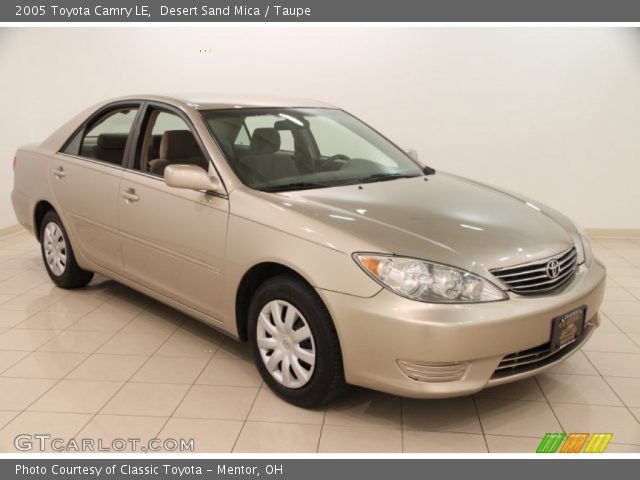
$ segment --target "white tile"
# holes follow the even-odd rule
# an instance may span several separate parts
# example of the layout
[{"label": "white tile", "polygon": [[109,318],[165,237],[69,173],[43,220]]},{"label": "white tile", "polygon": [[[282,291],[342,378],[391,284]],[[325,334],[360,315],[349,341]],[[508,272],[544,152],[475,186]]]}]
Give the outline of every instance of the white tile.
[{"label": "white tile", "polygon": [[486,453],[487,449],[483,435],[477,434],[442,432],[403,430],[403,437],[404,453]]},{"label": "white tile", "polygon": [[331,403],[327,408],[324,420],[324,425],[330,425],[360,427],[377,427],[396,428],[400,429],[402,420],[402,406],[400,397],[366,390],[353,388],[343,397]]},{"label": "white tile", "polygon": [[0,410],[23,410],[32,403],[53,386],[56,382],[55,380],[0,377],[0,391],[3,392],[0,396]]},{"label": "white tile", "polygon": [[607,287],[605,290],[605,299],[609,301],[632,301],[637,300],[630,292],[621,287]]},{"label": "white tile", "polygon": [[115,332],[121,329],[129,323],[139,312],[138,310],[124,307],[113,302],[107,301],[85,315],[71,327],[71,330],[96,331]]},{"label": "white tile", "polygon": [[27,356],[3,373],[3,376],[12,377],[61,379],[65,376],[85,359],[87,355],[80,353],[54,352],[46,352],[36,351]]},{"label": "white tile", "polygon": [[477,398],[490,398],[508,400],[520,400],[539,401],[546,402],[545,398],[537,383],[535,378],[530,378],[486,389],[477,394]]},{"label": "white tile", "polygon": [[403,399],[403,424],[405,429],[413,429],[433,431],[447,431],[465,433],[483,433],[472,397],[461,397],[448,399],[428,400]]},{"label": "white tile", "polygon": [[607,377],[607,381],[612,388],[622,400],[627,407],[640,407],[640,378],[611,377]]},{"label": "white tile", "polygon": [[31,353],[27,351],[6,351],[0,350],[0,373],[4,372],[12,366],[17,363],[23,358]]},{"label": "white tile", "polygon": [[81,316],[81,314],[77,312],[63,312],[41,311],[31,316],[15,326],[14,328],[21,329],[37,329],[60,330],[66,329],[73,325]]},{"label": "white tile", "polygon": [[34,315],[35,315],[35,312],[24,311],[14,310],[3,310],[0,306],[0,328],[8,329],[13,327],[19,324]]},{"label": "white tile", "polygon": [[77,380],[61,380],[33,404],[27,409],[31,411],[62,412],[83,413],[97,413],[121,387],[123,383],[117,382],[91,381]]},{"label": "white tile", "polygon": [[[640,301],[604,301],[601,308],[607,316],[616,315],[640,315]],[[640,278],[637,279],[640,281]]]},{"label": "white tile", "polygon": [[247,421],[243,428],[234,449],[235,453],[307,453],[316,452],[319,441],[321,425],[259,422]]},{"label": "white tile", "polygon": [[193,385],[175,412],[174,416],[188,418],[202,418],[236,420],[245,420],[255,400],[258,388],[199,385]]},{"label": "white tile", "polygon": [[600,376],[569,375],[561,374],[545,374],[538,377],[539,383],[549,402],[554,403],[572,403],[596,405],[606,405],[617,406],[622,405],[619,399],[606,382]]},{"label": "white tile", "polygon": [[542,439],[542,438],[508,436],[486,435],[486,439],[490,453],[535,453]]},{"label": "white tile", "polygon": [[46,343],[58,335],[59,332],[55,330],[35,330],[13,329],[7,331],[0,336],[0,350],[34,350]]},{"label": "white tile", "polygon": [[589,352],[588,352],[584,353],[594,365],[601,375],[608,376],[616,376],[640,378],[640,354],[626,353]]},{"label": "white tile", "polygon": [[261,388],[249,415],[248,419],[252,421],[259,421],[274,422],[322,424],[324,416],[324,409],[311,409],[299,407],[286,402],[278,397],[269,388]]},{"label": "white tile", "polygon": [[640,444],[640,424],[632,415],[627,408],[623,407],[565,404],[554,404],[553,408],[566,432],[612,432],[614,441],[620,443]]},{"label": "white tile", "polygon": [[600,331],[596,331],[582,348],[586,352],[604,352],[627,353],[640,353],[640,347],[633,342],[625,333],[613,333]]},{"label": "white tile", "polygon": [[1,429],[17,416],[20,412],[18,411],[7,411],[4,410],[0,411],[0,429]]},{"label": "white tile", "polygon": [[83,295],[75,292],[45,308],[45,310],[63,312],[75,312],[83,314],[83,315],[89,313],[100,305],[105,302],[106,299],[102,296],[98,295]]},{"label": "white tile", "polygon": [[633,333],[640,333],[640,316],[634,315],[614,315],[609,318],[621,331],[628,334]]},{"label": "white tile", "polygon": [[98,353],[115,354],[149,355],[155,352],[167,339],[169,335],[156,333],[134,333],[120,332],[115,335],[98,350]]},{"label": "white tile", "polygon": [[132,381],[137,382],[192,384],[200,374],[207,362],[207,358],[193,357],[183,357],[153,356],[142,366],[134,376]]},{"label": "white tile", "polygon": [[170,416],[183,398],[188,389],[188,385],[168,384],[157,384],[135,383],[130,382],[125,384],[103,409],[100,413],[109,414],[132,415]]},{"label": "white tile", "polygon": [[586,357],[583,352],[577,350],[573,355],[552,367],[547,372],[552,373],[575,374],[580,375],[600,375]]},{"label": "white tile", "polygon": [[231,452],[243,426],[244,422],[232,420],[199,419],[177,418],[171,418],[164,427],[158,436],[160,438],[187,439],[193,439],[196,453],[227,453]]},{"label": "white tile", "polygon": [[[45,351],[75,352],[82,353],[93,353],[113,335],[109,332],[95,332],[73,331],[67,330],[60,333],[60,334],[41,346],[38,350]],[[25,330],[29,332],[34,330]]]},{"label": "white tile", "polygon": [[125,355],[93,354],[87,358],[84,362],[67,375],[67,379],[84,380],[123,381],[129,380],[148,358],[147,356]]},{"label": "white tile", "polygon": [[87,439],[93,440],[96,445],[101,440],[103,448],[110,448],[114,439],[139,439],[139,443],[135,446],[132,442],[127,442],[124,452],[132,452],[143,453],[151,439],[156,438],[159,431],[167,421],[167,417],[110,415],[98,414],[91,419],[75,437],[78,442]]},{"label": "white tile", "polygon": [[254,363],[249,361],[224,358],[212,358],[209,363],[197,379],[196,383],[201,384],[235,386],[260,387],[263,382],[258,372]]},{"label": "white tile", "polygon": [[[28,433],[32,434],[39,433],[45,433],[51,435],[51,438],[59,438],[67,440],[71,439],[92,416],[88,414],[64,413],[38,412],[24,412],[19,415],[0,431],[0,451],[8,453],[21,453],[15,447],[15,437],[21,434]],[[32,448],[29,453],[34,453],[51,452],[51,445],[50,441],[46,441],[42,450],[40,441],[33,441]]]},{"label": "white tile", "polygon": [[157,353],[158,355],[169,356],[195,356],[211,358],[222,341],[222,335],[211,328],[204,325],[195,325],[192,323],[177,329],[160,348]]},{"label": "white tile", "polygon": [[478,407],[483,429],[485,434],[513,436],[543,436],[546,432],[562,431],[548,403],[523,401],[510,401],[490,399],[477,399]]},{"label": "white tile", "polygon": [[399,428],[395,429],[364,426],[347,426],[323,425],[318,452],[321,453],[401,453],[403,440],[402,437],[402,432]]}]

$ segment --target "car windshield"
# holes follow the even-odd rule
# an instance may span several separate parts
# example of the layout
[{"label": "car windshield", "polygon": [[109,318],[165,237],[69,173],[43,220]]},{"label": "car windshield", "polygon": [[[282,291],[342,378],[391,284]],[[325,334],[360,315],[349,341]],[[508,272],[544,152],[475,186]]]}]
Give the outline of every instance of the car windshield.
[{"label": "car windshield", "polygon": [[422,175],[422,169],[404,152],[368,126],[341,110],[325,108],[259,108],[253,109],[215,110],[204,111],[203,115],[212,133],[225,154],[231,166],[242,181],[251,188],[270,192],[319,188],[391,180]]}]

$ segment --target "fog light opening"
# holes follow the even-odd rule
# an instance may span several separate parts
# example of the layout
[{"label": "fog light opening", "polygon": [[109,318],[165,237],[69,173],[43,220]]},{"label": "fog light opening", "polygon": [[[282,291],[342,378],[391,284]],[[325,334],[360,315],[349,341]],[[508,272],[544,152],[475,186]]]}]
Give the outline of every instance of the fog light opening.
[{"label": "fog light opening", "polygon": [[399,367],[406,376],[413,380],[423,382],[438,383],[459,381],[463,379],[467,371],[469,364],[462,362],[440,362],[434,363],[410,361],[406,360],[397,360]]}]

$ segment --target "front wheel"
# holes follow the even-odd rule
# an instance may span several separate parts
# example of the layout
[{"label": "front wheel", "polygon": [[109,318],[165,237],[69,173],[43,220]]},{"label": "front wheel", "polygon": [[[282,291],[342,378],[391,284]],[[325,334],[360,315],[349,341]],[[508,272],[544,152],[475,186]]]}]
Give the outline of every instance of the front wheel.
[{"label": "front wheel", "polygon": [[269,280],[259,287],[252,300],[249,312],[249,339],[254,359],[262,377],[273,391],[288,402],[305,407],[313,407],[325,404],[338,397],[346,390],[339,341],[330,316],[324,304],[314,289],[301,279],[291,275],[280,275]]},{"label": "front wheel", "polygon": [[66,231],[58,215],[53,211],[49,211],[43,218],[40,234],[40,239],[42,256],[47,272],[54,283],[59,287],[67,289],[80,288],[86,286],[91,280],[94,274],[80,268],[76,262],[74,254]]}]

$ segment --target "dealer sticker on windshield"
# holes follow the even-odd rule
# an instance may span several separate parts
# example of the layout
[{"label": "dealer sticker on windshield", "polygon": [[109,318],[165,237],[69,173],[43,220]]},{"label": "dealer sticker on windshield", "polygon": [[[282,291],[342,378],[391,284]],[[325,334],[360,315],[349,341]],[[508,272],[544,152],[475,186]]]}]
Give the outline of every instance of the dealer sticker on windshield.
[{"label": "dealer sticker on windshield", "polygon": [[563,347],[572,342],[582,334],[586,312],[586,305],[557,317],[552,320],[551,350],[554,351]]}]

